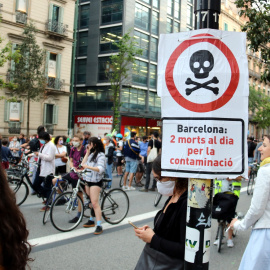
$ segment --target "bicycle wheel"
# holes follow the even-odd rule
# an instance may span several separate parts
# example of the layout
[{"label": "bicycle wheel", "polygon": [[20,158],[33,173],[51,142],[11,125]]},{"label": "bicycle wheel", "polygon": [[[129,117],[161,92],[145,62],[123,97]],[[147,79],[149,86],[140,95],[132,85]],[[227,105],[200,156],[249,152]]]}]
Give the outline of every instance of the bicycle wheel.
[{"label": "bicycle wheel", "polygon": [[113,189],[107,193],[103,199],[101,205],[102,215],[105,221],[111,224],[117,224],[121,222],[126,216],[129,210],[129,199],[126,193],[121,189]]},{"label": "bicycle wheel", "polygon": [[47,201],[45,207],[46,205],[43,217],[43,224],[45,225],[48,220],[49,216],[50,216],[51,208],[50,208],[52,204],[56,197],[57,193],[56,189],[53,189],[50,195],[48,200]]},{"label": "bicycle wheel", "polygon": [[[84,210],[82,199],[77,195],[73,196],[73,192],[65,192],[58,196],[53,203],[51,207],[50,215],[51,221],[53,225],[57,230],[65,232],[70,231],[74,229],[78,226],[82,219]],[[74,219],[77,215],[79,209],[80,211],[80,215],[78,218],[78,220],[73,223],[69,222]],[[61,200],[66,200],[66,204],[57,203]]]},{"label": "bicycle wheel", "polygon": [[11,189],[15,194],[16,200],[16,204],[19,206],[25,201],[29,194],[29,189],[27,185],[24,181],[16,179],[8,179],[8,182]]},{"label": "bicycle wheel", "polygon": [[221,250],[221,248],[223,237],[223,223],[221,222],[218,227],[218,241],[219,239],[217,247],[218,248],[218,252],[222,251]]},{"label": "bicycle wheel", "polygon": [[249,179],[247,189],[247,193],[248,195],[252,195],[253,194],[254,184],[254,180],[255,176],[254,173],[251,173]]},{"label": "bicycle wheel", "polygon": [[156,208],[159,203],[162,197],[163,196],[159,193],[157,193],[154,201],[154,205]]},{"label": "bicycle wheel", "polygon": [[119,183],[119,187],[122,188],[123,187],[124,177],[125,172],[124,172],[120,179]]}]

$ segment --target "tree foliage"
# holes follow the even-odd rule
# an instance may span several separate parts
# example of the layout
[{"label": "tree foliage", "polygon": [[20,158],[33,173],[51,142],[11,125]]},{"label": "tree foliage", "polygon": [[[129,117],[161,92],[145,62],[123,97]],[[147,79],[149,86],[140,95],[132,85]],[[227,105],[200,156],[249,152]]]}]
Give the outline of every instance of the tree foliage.
[{"label": "tree foliage", "polygon": [[242,8],[239,15],[247,18],[248,22],[242,27],[242,31],[247,32],[247,38],[250,42],[249,47],[254,51],[261,51],[261,57],[263,62],[265,63],[266,67],[262,75],[262,80],[265,82],[270,82],[270,46],[269,48],[270,36],[269,26],[270,24],[270,4],[268,0],[236,0],[235,3],[238,8]]},{"label": "tree foliage", "polygon": [[120,130],[119,124],[120,122],[121,92],[121,87],[126,81],[128,76],[128,72],[131,68],[131,66],[135,61],[135,55],[142,55],[142,50],[138,48],[137,43],[134,38],[130,36],[130,33],[126,33],[118,42],[112,44],[118,48],[118,53],[110,57],[110,62],[107,63],[106,74],[111,84],[111,88],[113,93],[113,119],[112,130]]}]

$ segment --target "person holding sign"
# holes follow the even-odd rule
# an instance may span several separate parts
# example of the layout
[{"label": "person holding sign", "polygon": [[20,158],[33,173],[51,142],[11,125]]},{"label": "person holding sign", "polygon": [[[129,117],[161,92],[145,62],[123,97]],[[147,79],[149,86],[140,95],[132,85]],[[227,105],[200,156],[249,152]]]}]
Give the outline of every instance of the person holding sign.
[{"label": "person holding sign", "polygon": [[233,228],[237,230],[245,230],[252,226],[253,228],[247,247],[241,261],[239,269],[242,270],[265,269],[269,269],[270,261],[270,187],[270,137],[269,135],[264,138],[262,146],[258,149],[261,154],[261,162],[257,177],[256,183],[250,207],[243,220],[233,219],[230,225]]},{"label": "person holding sign", "polygon": [[156,214],[154,222],[154,229],[152,230],[148,225],[135,229],[134,230],[137,237],[146,243],[143,251],[135,268],[135,270],[161,269],[180,270],[184,269],[184,260],[186,225],[187,203],[187,197],[188,179],[186,178],[165,177],[161,176],[161,154],[153,161],[153,174],[157,182],[157,187],[160,194],[169,197],[162,209]]}]

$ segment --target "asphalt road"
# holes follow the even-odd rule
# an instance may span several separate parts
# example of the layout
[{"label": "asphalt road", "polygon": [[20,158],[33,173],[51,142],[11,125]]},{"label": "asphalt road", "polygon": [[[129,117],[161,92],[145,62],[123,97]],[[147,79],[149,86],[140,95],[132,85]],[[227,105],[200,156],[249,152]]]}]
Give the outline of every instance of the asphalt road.
[{"label": "asphalt road", "polygon": [[[114,269],[125,270],[134,269],[137,261],[144,246],[143,242],[135,237],[133,229],[127,222],[128,219],[139,226],[147,224],[153,227],[153,218],[157,210],[161,208],[165,201],[163,197],[157,209],[153,204],[155,196],[155,192],[142,193],[137,191],[128,191],[128,195],[130,200],[130,207],[128,217],[121,223],[117,225],[113,225],[103,222],[103,226],[104,232],[100,235],[93,235],[94,228],[85,229],[82,225],[86,219],[73,231],[65,233],[57,231],[52,225],[50,221],[45,225],[42,224],[43,213],[38,211],[42,207],[41,200],[34,196],[29,196],[25,202],[21,207],[21,209],[27,221],[30,242],[35,245],[32,250],[31,257],[35,260],[30,265],[32,269],[76,269],[107,270]],[[250,234],[250,231],[238,233],[234,241],[235,243],[235,248],[229,248],[224,244],[219,254],[215,245],[211,245],[210,266],[210,270],[233,270],[238,268]],[[246,213],[250,204],[251,197],[244,190],[241,194],[237,210]],[[214,240],[217,227],[217,223],[214,219],[212,222],[212,244]],[[113,187],[118,187],[119,178],[114,177]],[[242,189],[247,185],[244,181]]]}]

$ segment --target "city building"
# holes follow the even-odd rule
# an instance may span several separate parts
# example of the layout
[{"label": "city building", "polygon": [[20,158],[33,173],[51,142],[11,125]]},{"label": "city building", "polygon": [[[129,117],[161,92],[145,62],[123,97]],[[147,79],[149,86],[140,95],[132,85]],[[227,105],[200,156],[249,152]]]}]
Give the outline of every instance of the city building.
[{"label": "city building", "polygon": [[[262,61],[259,52],[254,52],[250,50],[247,45],[247,51],[249,74],[249,85],[269,96],[270,96],[270,83],[265,83],[261,81],[261,75],[264,71],[265,65]],[[220,21],[219,25],[221,30],[228,31],[234,31],[241,32],[241,27],[246,23],[246,19],[238,15],[239,9],[235,6],[234,1],[230,0],[222,0],[221,7]],[[248,128],[250,137],[251,135],[258,139],[261,138],[262,134],[268,134],[270,131],[270,127],[265,130],[258,127],[257,123],[253,121],[253,116],[252,112],[249,112],[249,126]]]},{"label": "city building", "polygon": [[[22,36],[24,25],[32,21],[37,29],[36,37],[38,45],[46,51],[46,57],[44,71],[47,78],[46,99],[42,99],[38,102],[31,102],[30,111],[30,134],[34,134],[39,125],[45,125],[49,133],[56,135],[58,134],[67,135],[70,88],[71,66],[73,42],[73,31],[75,4],[76,0],[10,0],[2,2],[1,15],[2,19],[0,24],[1,36],[5,42],[11,42],[13,48],[22,42]],[[0,132],[4,137],[26,132],[27,104],[23,99],[16,102],[8,102],[3,99],[0,103]],[[0,76],[5,80],[8,71],[14,67],[13,62],[9,61],[4,66],[0,68]],[[0,96],[11,97],[7,89],[0,89]]]},{"label": "city building", "polygon": [[75,76],[74,81],[74,95],[73,110],[74,132],[91,131],[94,136],[102,136],[106,132],[110,133],[112,117],[112,92],[105,72],[110,68],[108,62],[111,55],[117,53],[117,48],[112,44],[119,40],[128,31],[138,43],[138,47],[143,49],[143,54],[136,58],[136,62],[130,69],[129,77],[122,86],[121,129],[123,135],[129,130],[136,130],[138,135],[148,134],[152,131],[156,130],[160,131],[161,125],[161,102],[157,94],[157,72],[159,35],[163,33],[169,33],[192,30],[194,18],[193,9],[193,0],[91,0],[79,0],[78,21]]}]

